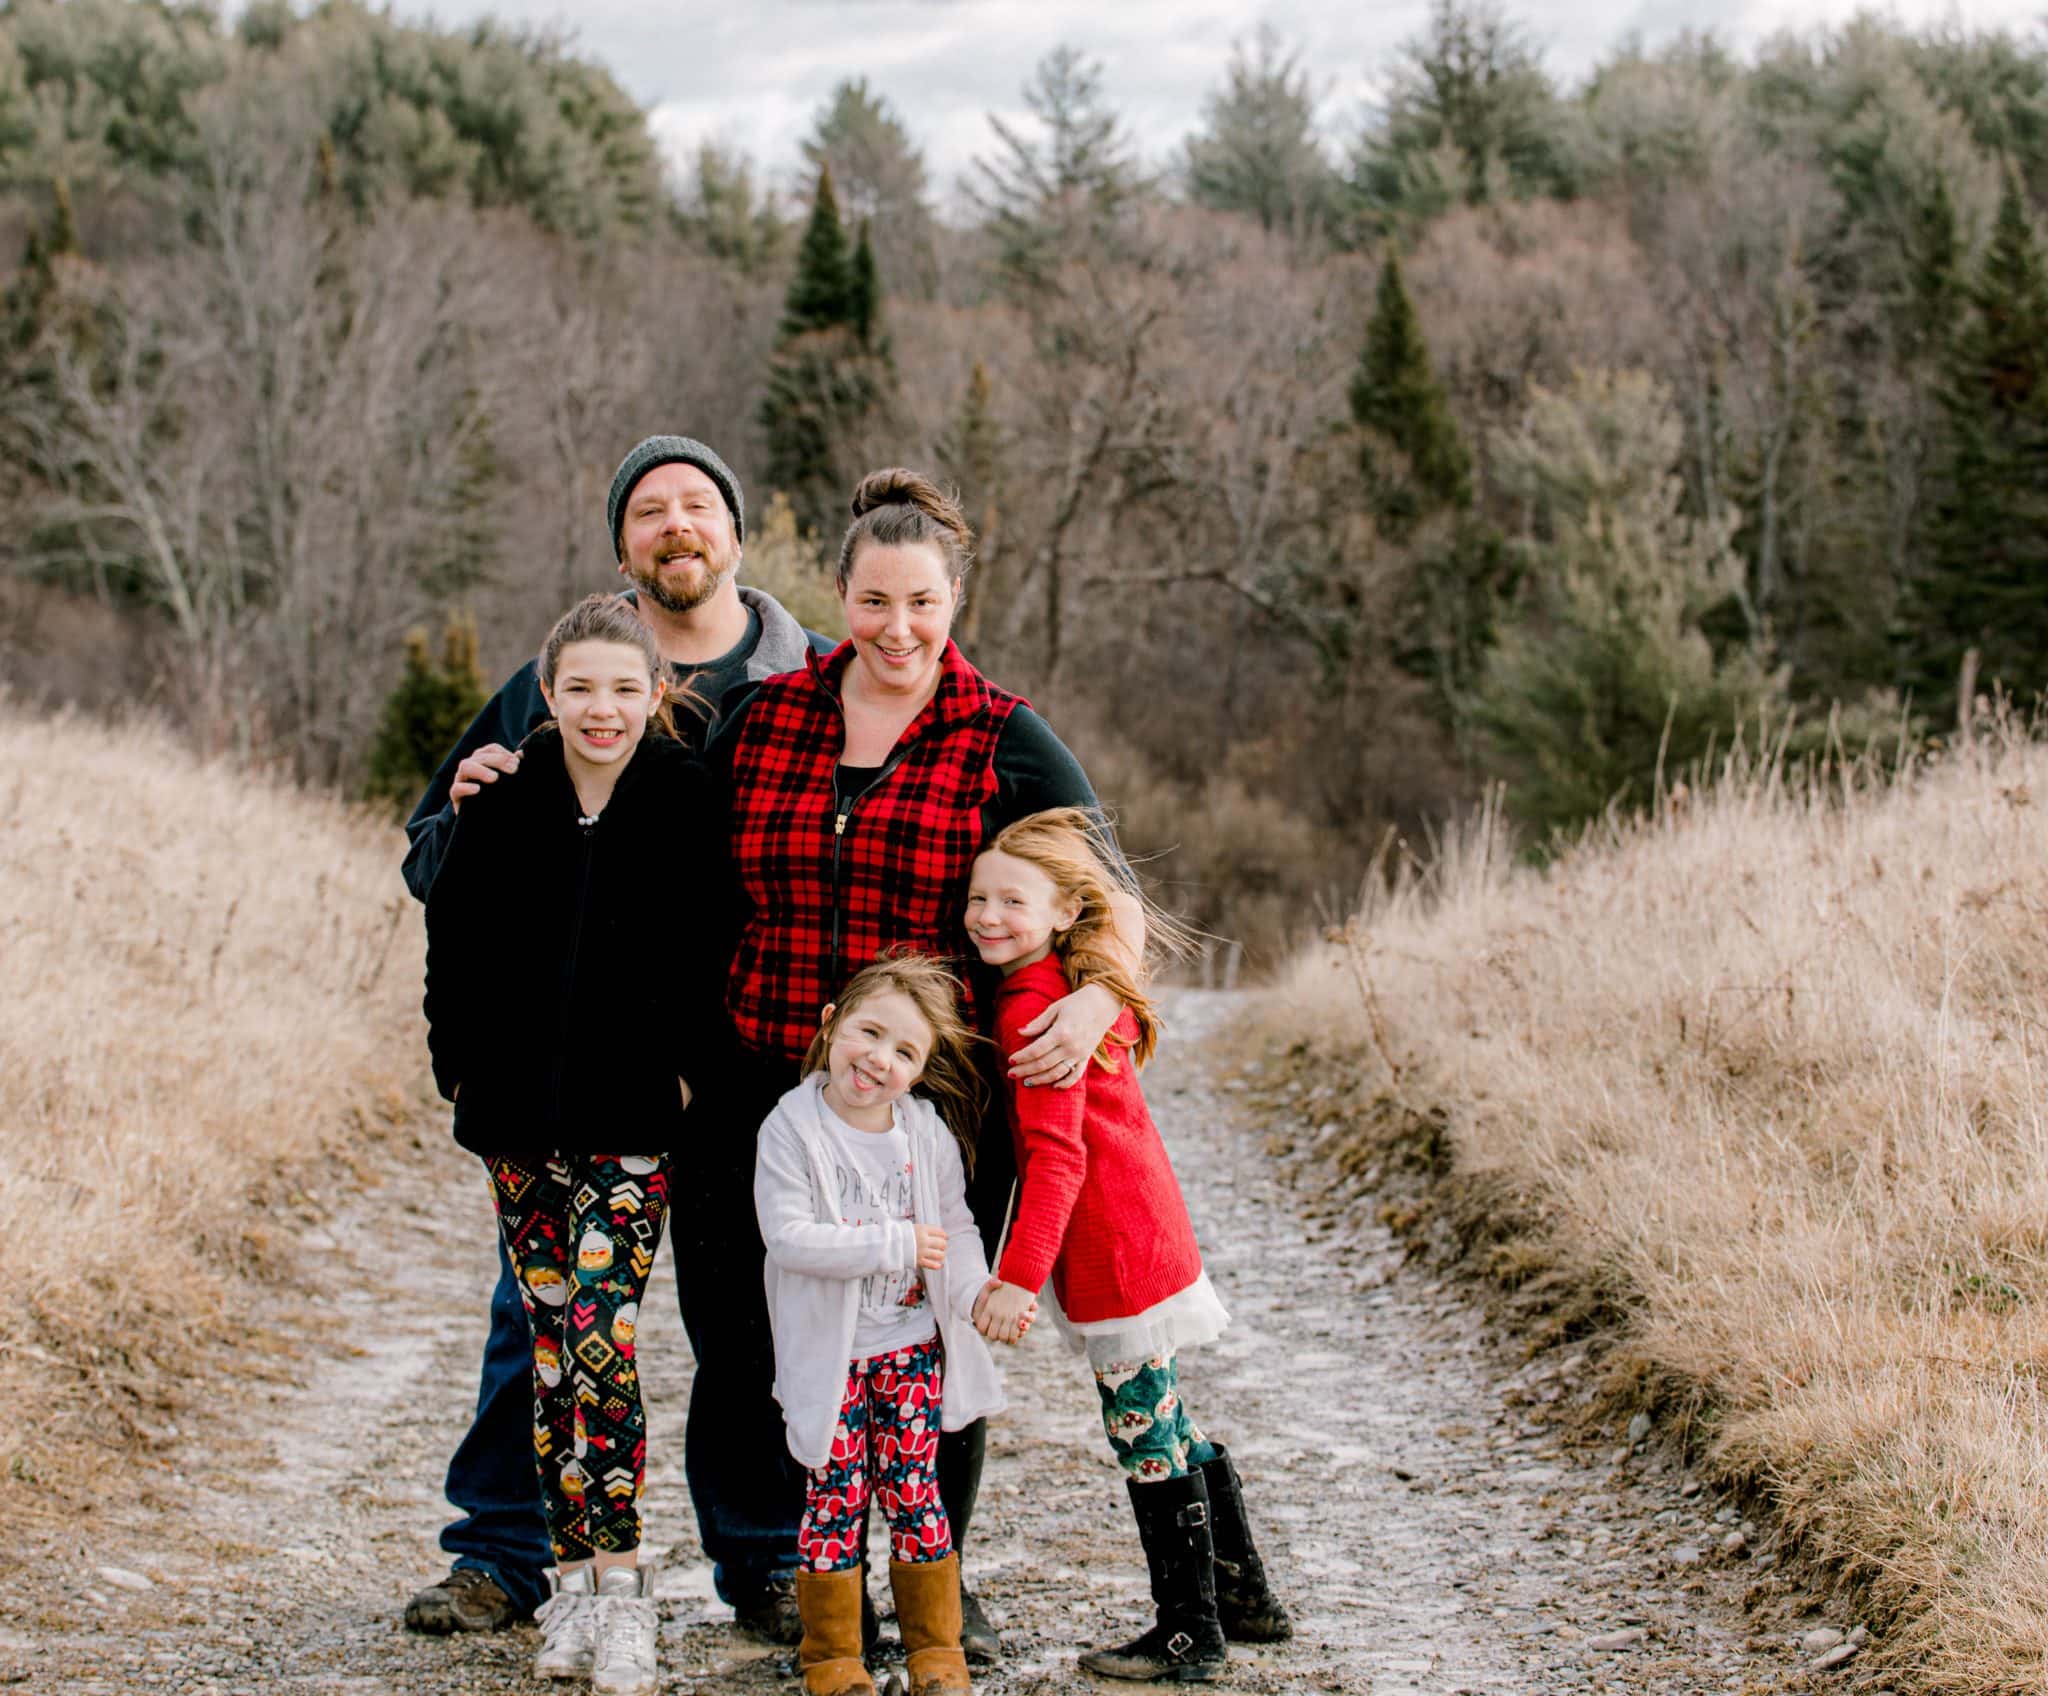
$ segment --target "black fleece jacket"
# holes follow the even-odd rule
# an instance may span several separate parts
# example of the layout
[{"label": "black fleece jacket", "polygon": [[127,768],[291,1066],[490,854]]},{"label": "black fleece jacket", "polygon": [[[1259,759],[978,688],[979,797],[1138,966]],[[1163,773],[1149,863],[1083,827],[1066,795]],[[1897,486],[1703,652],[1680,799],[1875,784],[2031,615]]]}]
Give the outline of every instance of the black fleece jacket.
[{"label": "black fleece jacket", "polygon": [[599,817],[587,825],[565,764],[559,733],[547,726],[525,740],[518,779],[489,786],[463,805],[426,903],[428,941],[425,1004],[434,1074],[442,1094],[455,1102],[454,1133],[459,1144],[483,1156],[546,1152],[664,1155],[676,1147],[682,1129],[679,1076],[701,1092],[722,1051],[720,1001],[731,945],[725,902],[674,902],[676,892],[716,892],[726,884],[723,812],[701,759],[671,739],[650,732],[639,744]]}]

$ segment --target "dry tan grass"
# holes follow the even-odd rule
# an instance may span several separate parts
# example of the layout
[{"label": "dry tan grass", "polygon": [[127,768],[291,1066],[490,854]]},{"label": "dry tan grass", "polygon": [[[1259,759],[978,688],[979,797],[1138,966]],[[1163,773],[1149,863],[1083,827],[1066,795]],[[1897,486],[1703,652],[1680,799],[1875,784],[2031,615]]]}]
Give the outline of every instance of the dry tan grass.
[{"label": "dry tan grass", "polygon": [[418,1022],[420,921],[396,874],[403,839],[388,825],[231,765],[202,762],[159,731],[40,717],[0,701],[0,1147],[0,1284],[13,1293],[0,1332],[0,1398],[19,1413],[0,1437],[0,1509],[15,1526],[72,1513],[126,1482],[162,1428],[194,1401],[231,1394],[237,1371],[263,1369],[265,1325],[255,1283],[290,1275],[289,1237],[323,1209],[323,1180],[400,1122],[424,1065]]},{"label": "dry tan grass", "polygon": [[1303,958],[1274,998],[1272,1026],[1367,1068],[1380,1123],[1443,1111],[1457,1187],[1530,1228],[1501,1258],[1617,1315],[1616,1380],[1700,1413],[1707,1452],[1730,1474],[1764,1485],[1807,1547],[1858,1583],[1884,1633],[1872,1669],[1925,1691],[2036,1692],[2048,1685],[2048,1468],[2041,1376],[2048,1357],[2048,852],[2043,852],[2048,750],[2012,745],[1858,792],[1792,793],[1768,772],[1737,774],[1651,823],[1614,830],[1544,872],[1512,867],[1483,832],[1454,847],[1430,888],[1414,883],[1360,916],[1351,941]]}]

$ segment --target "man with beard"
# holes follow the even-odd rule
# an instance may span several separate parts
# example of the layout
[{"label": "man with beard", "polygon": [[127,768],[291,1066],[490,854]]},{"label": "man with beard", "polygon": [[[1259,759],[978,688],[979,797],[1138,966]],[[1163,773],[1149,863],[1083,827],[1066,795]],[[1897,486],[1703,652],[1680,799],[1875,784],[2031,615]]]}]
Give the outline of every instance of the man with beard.
[{"label": "man with beard", "polygon": [[[736,582],[743,537],[743,494],[736,476],[710,448],[685,436],[652,436],[637,444],[620,464],[609,489],[607,515],[619,572],[633,586],[627,591],[671,666],[674,680],[714,707],[733,685],[799,668],[810,645],[829,652],[832,643],[803,629],[771,596]],[[409,890],[424,902],[462,801],[502,773],[518,770],[517,744],[550,716],[531,659],[504,684],[461,737],[406,824],[410,844],[403,871]],[[683,699],[677,702],[677,730],[698,749],[709,726]]]},{"label": "man with beard", "polygon": [[[731,1266],[761,1262],[757,1237],[750,1261],[734,1259],[733,1229],[754,1230],[753,1211],[701,1205],[674,1209],[670,1221],[683,1317],[697,1364],[686,1437],[685,1472],[718,1591],[745,1626],[776,1641],[795,1642],[799,1631],[788,1574],[795,1562],[795,1525],[789,1506],[802,1500],[802,1484],[787,1456],[760,1355],[770,1346],[758,1275],[749,1291],[732,1289]],[[689,705],[692,694],[712,710],[734,685],[800,668],[811,645],[829,651],[832,643],[803,629],[771,596],[736,582],[744,530],[743,492],[737,478],[713,450],[686,436],[653,436],[637,444],[619,465],[607,497],[608,529],[628,593],[686,694],[676,699],[676,729],[700,749],[710,723]],[[440,1537],[454,1570],[410,1598],[405,1624],[429,1633],[497,1629],[531,1613],[543,1598],[550,1553],[533,1459],[531,1427],[533,1355],[527,1321],[502,1245],[475,1420],[450,1462],[445,1491],[462,1514]],[[404,877],[415,898],[425,901],[464,800],[519,767],[518,744],[550,715],[531,660],[494,695],[448,756],[409,821]],[[522,1004],[517,985],[507,985],[503,1019],[507,1040],[517,1041]],[[716,892],[681,890],[676,922],[689,922],[688,905]],[[693,1118],[707,1115],[705,1081]],[[659,887],[660,867],[649,867],[650,887]]]}]

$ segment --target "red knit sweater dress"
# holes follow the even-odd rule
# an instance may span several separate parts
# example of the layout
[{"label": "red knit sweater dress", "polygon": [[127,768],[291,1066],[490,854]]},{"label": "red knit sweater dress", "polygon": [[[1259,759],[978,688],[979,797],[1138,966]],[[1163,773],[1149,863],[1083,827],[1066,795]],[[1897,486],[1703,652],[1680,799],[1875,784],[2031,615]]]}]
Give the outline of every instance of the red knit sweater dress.
[{"label": "red knit sweater dress", "polygon": [[[1005,1087],[1021,1183],[1016,1215],[998,1273],[1005,1282],[1036,1292],[1050,1279],[1062,1310],[1076,1324],[1135,1317],[1189,1288],[1203,1273],[1191,1222],[1166,1151],[1144,1101],[1135,1067],[1126,1052],[1113,1072],[1091,1058],[1083,1082],[1070,1089]],[[1004,979],[997,995],[996,1017],[1002,1053],[1014,1053],[1028,1042],[1021,1029],[1053,1002],[1071,993],[1058,963],[1050,958],[1023,967]],[[1128,1041],[1136,1036],[1135,1020],[1127,1008],[1120,1015],[1113,1034]]]}]

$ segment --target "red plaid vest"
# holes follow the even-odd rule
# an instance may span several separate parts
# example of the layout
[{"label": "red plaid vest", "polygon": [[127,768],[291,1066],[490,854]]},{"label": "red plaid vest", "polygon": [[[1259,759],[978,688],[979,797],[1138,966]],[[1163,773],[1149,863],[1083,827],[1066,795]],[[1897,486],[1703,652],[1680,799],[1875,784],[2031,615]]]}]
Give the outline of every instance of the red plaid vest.
[{"label": "red plaid vest", "polygon": [[962,953],[965,894],[973,860],[983,845],[983,807],[998,791],[993,755],[1007,718],[1023,701],[988,684],[949,640],[936,695],[904,731],[879,777],[839,820],[834,780],[846,734],[837,691],[853,649],[850,642],[760,686],[735,730],[731,856],[749,906],[727,989],[727,1004],[739,1036],[755,1050],[799,1062],[818,1027],[820,1013],[856,971],[890,947],[907,946],[957,960]]}]

